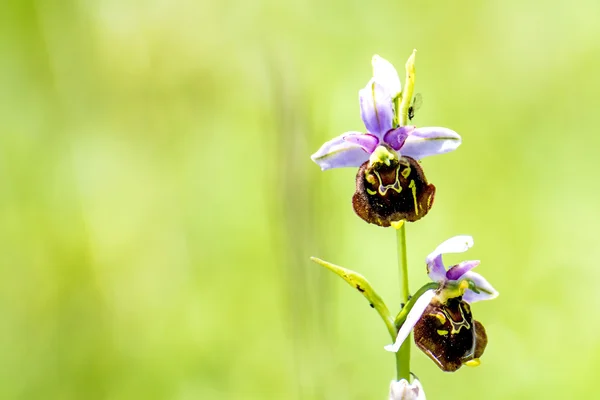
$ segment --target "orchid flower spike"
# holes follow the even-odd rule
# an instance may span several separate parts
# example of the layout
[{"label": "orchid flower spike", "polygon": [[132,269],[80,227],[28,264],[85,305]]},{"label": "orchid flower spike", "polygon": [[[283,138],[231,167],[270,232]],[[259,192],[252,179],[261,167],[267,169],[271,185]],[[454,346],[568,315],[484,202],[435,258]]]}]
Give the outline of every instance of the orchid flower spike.
[{"label": "orchid flower spike", "polygon": [[470,270],[481,263],[477,260],[464,261],[446,270],[441,255],[448,253],[461,253],[473,246],[473,238],[469,236],[455,236],[439,245],[426,259],[428,276],[439,285],[436,289],[427,290],[417,299],[399,330],[395,343],[386,347],[387,351],[397,352],[414,327],[415,344],[423,351],[444,371],[455,371],[463,365],[477,366],[487,343],[487,336],[483,325],[472,318],[470,304],[483,300],[492,300],[499,294],[484,277]]},{"label": "orchid flower spike", "polygon": [[366,132],[349,131],[323,144],[319,150],[311,156],[312,160],[324,170],[345,167],[358,167],[368,160],[377,147],[384,144],[405,156],[418,160],[427,156],[442,154],[455,150],[461,144],[461,138],[455,131],[441,127],[427,127],[417,128],[413,126],[394,127],[394,102],[401,94],[400,80],[397,72],[391,63],[376,54],[372,59],[373,77],[364,88],[359,91],[359,100],[361,112],[361,116],[366,128]]},{"label": "orchid flower spike", "polygon": [[[461,137],[455,132],[447,128],[433,127],[398,126],[397,116],[402,95],[400,80],[396,70],[391,63],[376,54],[372,60],[373,76],[364,88],[359,91],[359,101],[362,119],[367,132],[349,131],[325,143],[321,147],[311,158],[323,170],[345,167],[360,167],[356,177],[356,190],[353,200],[353,207],[356,213],[367,222],[386,227],[403,220],[413,222],[418,220],[427,214],[433,203],[435,187],[427,182],[418,160],[427,156],[446,153],[456,149],[461,144]],[[414,53],[409,60],[414,79]],[[410,86],[404,90],[411,93],[415,79],[406,84]]]},{"label": "orchid flower spike", "polygon": [[411,385],[406,379],[402,379],[399,381],[392,381],[390,387],[389,400],[426,400],[425,394],[422,386],[418,379],[414,379]]}]

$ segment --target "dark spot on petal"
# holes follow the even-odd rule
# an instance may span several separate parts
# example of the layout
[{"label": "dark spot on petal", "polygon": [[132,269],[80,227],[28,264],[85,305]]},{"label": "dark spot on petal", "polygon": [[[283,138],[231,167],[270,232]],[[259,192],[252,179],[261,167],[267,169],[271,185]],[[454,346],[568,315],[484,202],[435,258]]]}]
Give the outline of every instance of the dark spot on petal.
[{"label": "dark spot on petal", "polygon": [[372,308],[376,308],[374,306],[374,304],[370,303],[370,307]]},{"label": "dark spot on petal", "polygon": [[357,283],[356,287],[359,292],[364,293],[365,291],[365,289],[364,289],[359,285]]}]

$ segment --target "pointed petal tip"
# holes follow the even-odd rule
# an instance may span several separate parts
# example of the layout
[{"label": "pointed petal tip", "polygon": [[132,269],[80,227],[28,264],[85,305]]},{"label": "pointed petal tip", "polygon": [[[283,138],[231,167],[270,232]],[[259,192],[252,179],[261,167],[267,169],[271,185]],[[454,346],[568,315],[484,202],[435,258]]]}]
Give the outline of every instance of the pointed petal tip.
[{"label": "pointed petal tip", "polygon": [[313,162],[318,165],[321,171],[324,171],[328,169],[325,164],[319,162],[319,159],[320,157],[318,153],[315,153],[310,157]]},{"label": "pointed petal tip", "polygon": [[384,349],[389,352],[394,352],[394,353],[399,351],[400,345],[392,344],[384,346]]},{"label": "pointed petal tip", "polygon": [[468,235],[457,235],[441,243],[433,252],[428,255],[427,260],[428,263],[433,261],[438,255],[449,253],[461,253],[466,251],[474,245],[474,241],[472,236]]},{"label": "pointed petal tip", "polygon": [[440,245],[440,247],[444,246],[443,247],[444,252],[459,253],[464,252],[471,248],[474,244],[474,240],[472,236],[468,235],[457,235],[447,240]]},{"label": "pointed petal tip", "polygon": [[312,161],[319,165],[322,171],[335,168],[352,167],[358,167],[363,163],[368,160],[369,155],[362,147],[356,144],[343,139],[352,135],[362,135],[362,132],[347,132],[330,140],[322,145],[311,157]]},{"label": "pointed petal tip", "polygon": [[392,98],[396,97],[401,91],[401,83],[397,72],[394,66],[387,60],[376,54],[372,58],[373,80],[383,87],[388,92]]},{"label": "pointed petal tip", "polygon": [[411,132],[404,145],[402,150],[403,154],[416,159],[420,159],[429,156],[443,154],[456,150],[460,145],[462,140],[459,134],[449,128],[439,127],[420,127]]},{"label": "pointed petal tip", "polygon": [[499,296],[499,292],[481,275],[475,272],[469,271],[464,274],[463,277],[465,279],[471,280],[475,285],[480,293],[477,293],[471,290],[467,290],[462,298],[467,302],[472,303],[485,300],[490,300],[494,299]]},{"label": "pointed petal tip", "polygon": [[384,58],[377,54],[374,54],[372,57],[372,65],[374,65],[382,60],[386,61],[385,60]]}]

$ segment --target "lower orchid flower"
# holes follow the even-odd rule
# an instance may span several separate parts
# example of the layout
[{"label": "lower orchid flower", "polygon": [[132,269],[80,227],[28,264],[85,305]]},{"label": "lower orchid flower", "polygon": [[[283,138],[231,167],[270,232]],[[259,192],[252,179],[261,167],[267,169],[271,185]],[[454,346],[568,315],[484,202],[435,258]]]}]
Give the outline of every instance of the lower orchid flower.
[{"label": "lower orchid flower", "polygon": [[436,363],[443,371],[457,371],[463,364],[477,366],[487,344],[487,337],[483,324],[473,319],[470,307],[472,303],[497,297],[498,293],[484,277],[470,270],[479,265],[479,260],[464,261],[446,270],[441,257],[446,253],[461,253],[473,246],[472,236],[456,236],[440,244],[426,259],[428,276],[437,284],[437,288],[426,290],[414,303],[399,330],[395,343],[386,347],[387,351],[397,352],[410,333],[414,329],[415,344]]},{"label": "lower orchid flower", "polygon": [[457,133],[447,128],[439,127],[431,127],[399,126],[395,118],[397,114],[398,99],[402,96],[398,74],[392,64],[375,54],[372,61],[373,69],[373,77],[359,93],[361,116],[366,128],[366,133],[353,131],[347,132],[325,143],[321,147],[311,158],[324,170],[345,167],[360,167],[356,179],[356,190],[353,200],[353,206],[357,214],[367,222],[389,227],[393,221],[415,221],[426,215],[432,204],[436,188],[428,183],[418,161],[423,157],[451,152],[461,144],[461,138]]}]

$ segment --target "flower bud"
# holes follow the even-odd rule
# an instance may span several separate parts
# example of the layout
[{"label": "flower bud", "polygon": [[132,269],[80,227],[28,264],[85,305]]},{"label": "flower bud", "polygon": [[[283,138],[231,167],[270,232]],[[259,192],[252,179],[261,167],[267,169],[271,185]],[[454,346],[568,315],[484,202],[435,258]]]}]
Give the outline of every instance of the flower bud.
[{"label": "flower bud", "polygon": [[409,384],[406,379],[402,379],[399,381],[392,381],[390,387],[389,400],[426,400],[425,394],[423,389],[418,379],[414,379],[412,384]]}]

